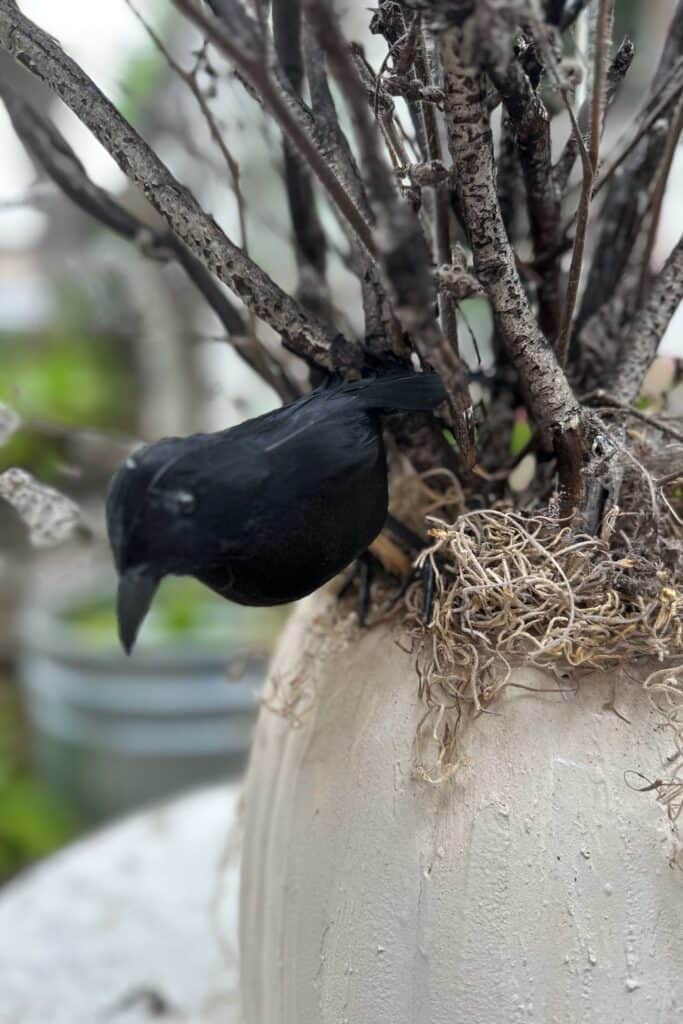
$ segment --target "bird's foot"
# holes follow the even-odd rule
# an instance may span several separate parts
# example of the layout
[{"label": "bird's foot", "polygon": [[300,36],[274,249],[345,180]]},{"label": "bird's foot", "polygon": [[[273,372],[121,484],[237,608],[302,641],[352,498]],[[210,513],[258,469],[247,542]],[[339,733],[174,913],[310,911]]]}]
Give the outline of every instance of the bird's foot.
[{"label": "bird's foot", "polygon": [[370,603],[372,581],[374,573],[374,561],[369,552],[363,552],[354,563],[352,570],[337,594],[337,600],[343,599],[349,592],[354,583],[358,582],[357,612],[359,624],[362,629],[366,626]]}]

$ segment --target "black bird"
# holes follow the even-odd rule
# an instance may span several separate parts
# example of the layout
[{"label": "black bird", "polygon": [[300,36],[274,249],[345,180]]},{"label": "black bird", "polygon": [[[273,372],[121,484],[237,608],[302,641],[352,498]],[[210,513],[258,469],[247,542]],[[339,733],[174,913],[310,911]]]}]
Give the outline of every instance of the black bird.
[{"label": "black bird", "polygon": [[119,580],[117,611],[121,644],[129,654],[161,578],[168,574],[193,576],[226,598],[244,605],[268,606],[293,601],[314,591],[362,554],[381,531],[388,513],[387,470],[381,425],[382,410],[432,410],[447,397],[438,375],[405,371],[376,378],[324,385],[289,405],[217,433],[164,439],[139,449],[122,464],[113,477],[107,500],[107,527]]}]

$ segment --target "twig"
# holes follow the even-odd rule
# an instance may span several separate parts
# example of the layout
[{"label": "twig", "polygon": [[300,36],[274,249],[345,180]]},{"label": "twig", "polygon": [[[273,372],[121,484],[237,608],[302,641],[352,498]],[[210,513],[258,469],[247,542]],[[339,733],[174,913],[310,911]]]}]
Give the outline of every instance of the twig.
[{"label": "twig", "polygon": [[674,117],[668,134],[659,172],[654,184],[650,214],[650,222],[643,252],[640,257],[641,265],[641,273],[636,295],[636,307],[642,305],[646,294],[650,271],[650,263],[659,225],[663,201],[671,168],[683,125],[683,102],[679,101],[677,113]]},{"label": "twig", "polygon": [[[456,420],[461,426],[455,437],[464,454],[466,465],[471,468],[476,463],[476,452],[474,434],[474,417],[471,398],[465,372],[455,377],[454,401],[458,415]],[[437,267],[452,266],[452,253],[451,249],[449,189],[442,185],[434,187],[434,212],[433,245]],[[437,290],[440,320],[446,343],[460,362],[456,300],[440,286]],[[425,102],[422,106],[425,143],[429,160],[441,162],[443,155],[434,106]],[[415,71],[418,79],[426,86],[430,86],[432,82],[423,33],[418,24],[415,59]]]},{"label": "twig", "polygon": [[188,88],[196,100],[213,141],[220,152],[228,171],[237,206],[241,245],[245,254],[249,255],[244,198],[240,184],[240,171],[238,163],[231,153],[216,122],[206,98],[197,81],[197,69],[188,72],[176,61],[158,34],[139,11],[132,0],[125,0],[126,4],[147,33],[152,42],[171,69]]},{"label": "twig", "polygon": [[[310,95],[311,113],[314,122],[317,142],[323,156],[330,162],[343,186],[353,198],[368,223],[374,225],[374,218],[360,173],[351,148],[341,127],[327,78],[324,54],[307,19],[303,21],[303,42],[304,60]],[[377,265],[351,232],[347,232],[352,255],[351,264],[360,281],[365,321],[365,342],[371,354],[380,354],[388,350],[395,356],[406,358],[408,354],[400,326],[391,312]]]},{"label": "twig", "polygon": [[[670,71],[658,93],[637,116],[625,138],[615,147],[615,152],[607,164],[599,169],[592,191],[593,199],[601,192],[605,185],[613,183],[623,165],[651,132],[653,136],[653,144],[665,134],[661,130],[661,120],[671,105],[676,103],[683,90],[683,58],[681,58]],[[638,176],[634,171],[630,183],[642,190],[639,181],[645,171],[652,175],[652,155],[649,150],[646,156],[639,165],[640,171]],[[566,240],[577,216],[577,209],[568,219],[563,229],[563,250],[568,247]],[[621,173],[625,175],[620,181],[620,193],[627,193],[625,174],[628,167]],[[614,223],[621,224],[622,219],[613,214]],[[608,211],[603,211],[603,229]],[[583,324],[583,315],[578,319]]]},{"label": "twig", "polygon": [[365,89],[368,104],[373,110],[374,117],[374,98],[378,99],[378,115],[374,118],[379,126],[394,171],[410,162],[403,140],[397,128],[395,117],[395,106],[393,101],[383,88],[372,67],[366,59],[362,47],[355,43],[351,43],[348,48],[359,81]]},{"label": "twig", "polygon": [[577,225],[569,273],[565,303],[557,346],[558,358],[561,365],[566,365],[569,350],[575,306],[578,295],[594,180],[598,165],[605,98],[605,85],[606,69],[614,11],[614,0],[599,0],[594,45],[594,69],[592,85],[590,142],[587,154],[573,108],[568,104],[573,127],[583,166],[583,181],[577,216]]},{"label": "twig", "polygon": [[598,308],[610,298],[624,274],[640,232],[652,181],[658,171],[667,135],[683,85],[683,0],[678,0],[666,43],[644,105],[626,138],[617,148],[606,167],[601,169],[594,184],[594,195],[598,194],[606,182],[611,182],[601,213],[601,225],[577,320],[577,333]]},{"label": "twig", "polygon": [[[401,38],[407,34],[407,28],[401,5],[397,2],[381,2],[371,18],[370,25],[370,31],[374,34],[381,34],[386,40],[390,51]],[[420,105],[413,96],[408,93],[405,97],[410,117],[412,122],[421,159],[427,160],[427,150]],[[412,89],[412,83],[419,84],[417,78],[410,78],[410,69],[404,75],[388,76],[396,85],[400,79],[403,88],[407,83],[409,93]]]},{"label": "twig", "polygon": [[137,245],[142,254],[153,260],[180,264],[221,322],[233,346],[242,359],[272,387],[285,402],[298,395],[297,386],[290,380],[283,367],[274,359],[253,335],[249,337],[243,318],[208,271],[171,232],[154,230],[129,212],[106,192],[90,180],[81,162],[56,127],[15,92],[7,83],[0,80],[0,92],[17,134],[30,154],[72,202],[103,225]]},{"label": "twig", "polygon": [[655,482],[658,486],[662,487],[679,481],[683,482],[683,468],[678,470],[657,479]]},{"label": "twig", "polygon": [[[590,402],[592,409],[597,412],[621,412],[654,428],[678,441],[683,442],[683,431],[678,430],[663,419],[649,415],[645,412],[627,404],[602,389],[598,389],[584,398],[584,402]],[[669,477],[665,477],[655,482],[659,484],[667,481]],[[671,475],[671,479],[677,479],[681,471]],[[594,406],[593,402],[599,403]]]},{"label": "twig", "polygon": [[[370,227],[358,208],[316,146],[299,117],[299,107],[288,101],[280,86],[271,76],[267,52],[260,41],[248,49],[241,43],[247,32],[239,34],[229,30],[223,20],[206,14],[193,0],[174,0],[175,5],[196,25],[225,56],[229,58],[249,81],[266,107],[315,174],[369,253],[374,254],[376,248]],[[231,0],[222,6],[229,10],[238,28],[246,15],[239,4]]]},{"label": "twig", "polygon": [[[390,287],[392,303],[405,330],[413,337],[416,348],[423,360],[439,372],[450,395],[454,395],[461,385],[462,369],[456,354],[446,345],[433,313],[436,296],[428,249],[417,217],[408,204],[399,197],[390,171],[380,149],[378,132],[371,117],[366,89],[359,77],[351,55],[343,43],[337,22],[326,0],[304,0],[306,10],[321,46],[327,55],[330,69],[345,97],[352,112],[368,191],[377,222],[377,236],[381,241],[379,256],[384,275]],[[454,405],[452,419],[465,434],[469,433],[469,425],[460,422],[460,412]]]},{"label": "twig", "polygon": [[[237,209],[241,247],[246,256],[250,256],[249,251],[246,221],[245,202],[240,183],[240,172],[239,165],[226,144],[222,133],[219,129],[207,100],[197,80],[198,65],[191,71],[186,71],[174,58],[160,37],[139,11],[132,0],[125,0],[126,4],[147,33],[149,37],[170,68],[187,87],[196,100],[213,141],[219,150],[228,171]],[[256,340],[257,329],[253,312],[248,309],[249,329],[247,341],[252,339]]]},{"label": "twig", "polygon": [[656,353],[658,345],[671,319],[683,297],[683,234],[669,256],[664,266],[652,283],[648,296],[633,320],[623,345],[623,358],[609,390],[623,397],[622,400],[629,405],[637,399],[644,377]]},{"label": "twig", "polygon": [[[629,38],[625,37],[614,56],[607,72],[605,104],[605,111],[610,107],[617,93],[619,87],[628,72],[635,54],[635,47]],[[576,134],[572,131],[555,165],[553,173],[555,182],[560,194],[564,193],[579,150]],[[579,127],[582,137],[587,141],[590,124],[591,105],[587,101],[582,104],[577,117]],[[597,193],[594,188],[593,197]],[[605,120],[603,117],[603,132]]]},{"label": "twig", "polygon": [[331,338],[321,324],[309,315],[230,239],[184,186],[180,184],[161,160],[76,63],[66,55],[56,41],[22,14],[13,0],[0,0],[0,46],[62,99],[109,152],[129,179],[141,188],[149,201],[164,219],[175,236],[186,245],[199,261],[234,291],[255,314],[273,327],[298,354],[328,369],[340,368],[345,358],[357,362],[357,355],[344,339],[338,339],[333,349]]},{"label": "twig", "polygon": [[[325,275],[327,252],[326,239],[316,208],[316,199],[309,170],[284,135],[283,142],[284,176],[296,257],[299,273],[298,295],[304,305],[326,320],[330,319],[331,304]],[[272,0],[272,17],[275,51],[285,76],[294,92],[301,96],[304,75],[301,42],[301,0]]]},{"label": "twig", "polygon": [[593,199],[597,196],[606,184],[611,181],[624,162],[657,124],[660,119],[678,99],[683,89],[683,58],[681,58],[672,69],[659,93],[637,117],[631,132],[623,142],[616,147],[616,151],[607,164],[600,168],[593,189]]},{"label": "twig", "polygon": [[547,338],[552,340],[556,337],[559,325],[558,316],[560,304],[560,265],[559,261],[560,227],[560,195],[552,171],[550,129],[550,120],[544,104],[518,60],[512,58],[502,70],[490,52],[485,65],[490,77],[500,94],[513,126],[525,185],[535,260],[543,263],[544,270],[538,290],[540,326]]},{"label": "twig", "polygon": [[450,151],[455,165],[456,187],[473,254],[475,270],[491,302],[497,327],[512,360],[529,388],[533,414],[541,426],[563,428],[577,425],[578,404],[554,355],[537,326],[516,269],[514,256],[506,234],[496,195],[491,133],[485,102],[485,92],[482,74],[460,56],[460,37],[454,32],[444,36],[442,50],[445,77],[446,109]]}]

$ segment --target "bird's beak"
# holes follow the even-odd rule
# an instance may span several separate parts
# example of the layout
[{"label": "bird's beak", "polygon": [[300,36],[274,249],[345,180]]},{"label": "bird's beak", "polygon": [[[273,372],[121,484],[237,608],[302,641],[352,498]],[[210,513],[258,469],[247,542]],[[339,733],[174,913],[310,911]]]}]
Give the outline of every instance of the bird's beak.
[{"label": "bird's beak", "polygon": [[140,627],[148,611],[160,580],[149,573],[145,566],[127,570],[120,576],[118,588],[117,607],[117,615],[120,641],[126,653],[130,654],[135,642]]}]

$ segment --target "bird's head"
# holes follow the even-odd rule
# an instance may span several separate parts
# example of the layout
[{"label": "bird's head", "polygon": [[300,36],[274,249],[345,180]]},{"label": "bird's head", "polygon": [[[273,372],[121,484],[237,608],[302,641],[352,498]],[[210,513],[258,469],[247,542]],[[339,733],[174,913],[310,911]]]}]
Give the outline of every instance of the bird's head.
[{"label": "bird's head", "polygon": [[117,606],[119,634],[124,649],[129,654],[161,580],[167,574],[183,575],[192,574],[197,562],[198,531],[196,525],[198,490],[192,471],[192,438],[168,438],[140,449],[126,459],[113,476],[107,498],[106,514],[108,534],[119,579]]}]

